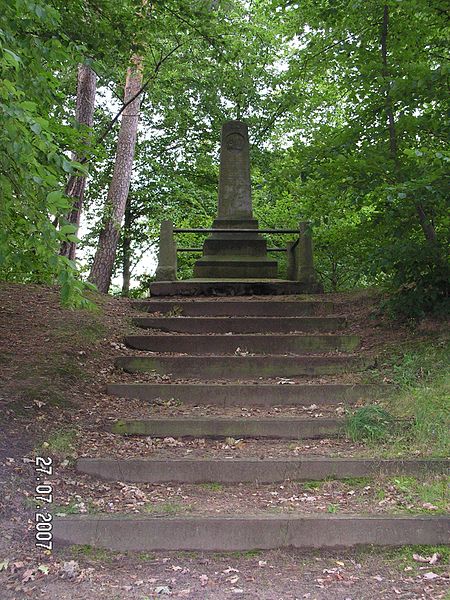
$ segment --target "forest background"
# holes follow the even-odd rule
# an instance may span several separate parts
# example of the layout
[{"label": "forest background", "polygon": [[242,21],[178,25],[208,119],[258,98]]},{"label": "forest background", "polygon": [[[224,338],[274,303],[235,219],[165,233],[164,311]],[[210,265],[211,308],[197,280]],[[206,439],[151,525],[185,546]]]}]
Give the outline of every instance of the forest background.
[{"label": "forest background", "polygon": [[[178,227],[209,227],[216,213],[220,127],[228,119],[242,119],[250,126],[254,213],[263,228],[295,227],[301,218],[313,222],[317,270],[328,292],[375,286],[387,292],[384,308],[397,317],[420,317],[427,313],[440,313],[448,308],[448,248],[450,225],[448,209],[448,79],[449,13],[444,0],[223,0],[162,0],[96,0],[0,1],[0,280],[60,284],[63,304],[88,307],[86,292],[95,284],[100,291],[138,296],[147,294],[161,219],[172,219]],[[195,255],[179,255],[179,277],[189,277]],[[200,246],[202,238],[188,233],[179,239],[182,246]],[[272,235],[270,246],[287,241]]]}]

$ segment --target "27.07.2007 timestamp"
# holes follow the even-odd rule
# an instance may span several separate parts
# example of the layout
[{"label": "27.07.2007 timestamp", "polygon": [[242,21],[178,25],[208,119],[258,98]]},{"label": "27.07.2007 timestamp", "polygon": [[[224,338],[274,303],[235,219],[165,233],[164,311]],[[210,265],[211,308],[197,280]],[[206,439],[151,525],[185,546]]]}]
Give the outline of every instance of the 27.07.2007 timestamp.
[{"label": "27.07.2007 timestamp", "polygon": [[53,536],[52,532],[53,526],[52,521],[53,517],[49,510],[50,505],[53,501],[53,490],[52,486],[47,479],[53,475],[53,461],[51,457],[45,457],[37,456],[35,459],[35,472],[36,476],[35,497],[36,506],[35,519],[35,545],[46,550],[51,551],[53,546]]}]

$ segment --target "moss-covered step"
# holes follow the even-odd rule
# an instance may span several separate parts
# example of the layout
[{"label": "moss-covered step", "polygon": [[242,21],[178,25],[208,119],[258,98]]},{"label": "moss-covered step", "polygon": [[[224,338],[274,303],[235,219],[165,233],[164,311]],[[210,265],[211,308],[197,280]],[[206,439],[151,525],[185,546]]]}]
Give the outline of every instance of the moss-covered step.
[{"label": "moss-covered step", "polygon": [[335,305],[329,301],[313,301],[301,299],[294,301],[283,301],[269,300],[245,301],[221,299],[220,301],[187,300],[178,300],[174,301],[160,300],[134,301],[131,306],[137,310],[152,313],[158,313],[170,316],[246,316],[275,316],[279,317],[308,316],[319,314],[332,314]]},{"label": "moss-covered step", "polygon": [[303,332],[333,332],[343,328],[346,322],[344,317],[250,317],[186,317],[182,316],[176,317],[152,317],[134,317],[133,324],[138,327],[156,329],[169,332],[194,333],[236,333],[240,334],[251,333],[280,333]]},{"label": "moss-covered step", "polygon": [[271,334],[261,335],[257,334],[249,335],[231,335],[218,334],[213,336],[197,334],[175,335],[156,335],[130,335],[125,338],[125,344],[131,348],[156,352],[199,354],[233,354],[237,351],[261,354],[270,354],[274,355],[314,353],[340,351],[351,352],[357,348],[360,341],[358,336],[350,335],[277,335]]},{"label": "moss-covered step", "polygon": [[178,401],[186,404],[224,406],[309,406],[313,403],[319,405],[333,405],[341,403],[354,403],[358,401],[382,397],[389,394],[393,386],[385,385],[359,384],[261,384],[239,384],[229,383],[225,384],[189,383],[109,383],[107,387],[107,393],[124,398],[135,398],[150,402],[157,399]]},{"label": "moss-covered step", "polygon": [[357,335],[275,335],[271,334],[263,335],[255,334],[251,335],[226,335],[222,334],[212,335],[193,334],[181,335],[152,335],[130,335],[125,338],[126,345],[137,350],[149,350],[153,352],[179,352],[189,354],[233,354],[237,351],[259,354],[296,354],[340,351],[345,352],[351,352],[359,346],[360,340]]},{"label": "moss-covered step", "polygon": [[300,418],[296,417],[284,418],[233,418],[211,417],[184,417],[119,420],[112,424],[111,429],[113,433],[125,435],[142,435],[156,437],[175,437],[227,438],[225,437],[245,438],[294,439],[292,440],[326,438],[338,435],[344,428],[344,419],[326,418]]},{"label": "moss-covered step", "polygon": [[450,516],[426,516],[422,515],[400,516],[329,515],[317,514],[301,516],[271,515],[239,516],[144,517],[127,514],[110,515],[76,515],[53,518],[53,537],[56,549],[65,545],[84,545],[118,551],[246,551],[263,549],[290,548],[304,549],[347,548],[364,545],[390,546],[447,544],[450,538]]},{"label": "moss-covered step", "polygon": [[280,483],[286,481],[317,481],[321,480],[368,477],[379,475],[387,475],[414,476],[433,473],[447,473],[450,466],[450,459],[385,459],[309,457],[298,458],[242,458],[222,459],[190,458],[150,459],[144,458],[128,459],[106,458],[82,458],[77,460],[76,467],[77,471],[106,480],[114,481],[152,483],[219,483],[224,484],[247,483]]},{"label": "moss-covered step", "polygon": [[131,356],[117,357],[116,362],[117,367],[131,373],[157,373],[161,375],[171,375],[175,377],[209,379],[233,379],[281,377],[312,376],[320,376],[360,370],[368,366],[369,362],[356,356],[339,355],[323,356],[312,355],[296,356],[264,355],[266,356]]}]

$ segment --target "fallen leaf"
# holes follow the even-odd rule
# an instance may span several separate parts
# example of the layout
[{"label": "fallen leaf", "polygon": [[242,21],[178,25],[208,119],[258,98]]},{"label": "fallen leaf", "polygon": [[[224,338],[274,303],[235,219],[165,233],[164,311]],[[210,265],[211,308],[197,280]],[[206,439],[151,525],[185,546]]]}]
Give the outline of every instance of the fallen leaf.
[{"label": "fallen leaf", "polygon": [[233,572],[238,573],[239,573],[239,569],[229,567],[222,572],[225,574],[229,574]]},{"label": "fallen leaf", "polygon": [[35,570],[33,569],[26,569],[22,575],[22,581],[24,582],[33,581],[35,578]]},{"label": "fallen leaf", "polygon": [[438,510],[438,507],[428,502],[424,502],[422,505],[423,508],[429,510]]},{"label": "fallen leaf", "polygon": [[424,579],[429,580],[433,580],[439,577],[439,575],[433,572],[428,572],[423,575],[423,577]]},{"label": "fallen leaf", "polygon": [[42,572],[45,576],[46,575],[49,573],[49,566],[47,565],[42,564],[38,566],[38,571]]},{"label": "fallen leaf", "polygon": [[172,593],[172,592],[169,586],[159,586],[154,589],[154,590],[157,595],[171,595]]}]

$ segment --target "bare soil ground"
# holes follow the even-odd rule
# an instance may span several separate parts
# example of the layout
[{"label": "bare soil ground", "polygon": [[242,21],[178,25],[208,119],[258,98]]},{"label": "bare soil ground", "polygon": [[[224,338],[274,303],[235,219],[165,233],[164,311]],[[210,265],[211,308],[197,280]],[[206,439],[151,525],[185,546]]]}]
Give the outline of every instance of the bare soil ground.
[{"label": "bare soil ground", "polygon": [[[193,599],[222,599],[238,597],[269,600],[308,599],[352,600],[404,598],[442,599],[448,587],[448,554],[439,548],[440,556],[433,556],[433,549],[317,553],[261,552],[222,555],[186,553],[127,555],[82,548],[67,548],[48,555],[36,549],[32,538],[34,481],[32,461],[36,452],[49,452],[55,457],[54,502],[62,511],[89,512],[145,511],[154,514],[201,511],[340,512],[444,511],[448,499],[443,491],[442,503],[436,509],[427,507],[422,492],[408,493],[401,483],[381,478],[375,481],[325,482],[317,486],[290,482],[282,485],[204,486],[131,485],[99,481],[76,473],[72,464],[77,456],[157,457],[184,456],[219,456],[223,457],[325,455],[344,456],[370,454],[370,448],[342,439],[291,443],[248,440],[224,440],[122,439],[107,432],[107,426],[113,419],[150,415],[216,414],[214,407],[181,407],[167,402],[151,407],[140,402],[109,397],[105,393],[106,381],[138,381],[136,377],[114,371],[113,357],[131,352],[123,347],[123,335],[137,331],[131,325],[130,301],[98,296],[98,313],[64,310],[59,306],[58,291],[50,287],[0,284],[0,433],[0,599],[11,600],[20,598],[138,600],[169,596]],[[361,335],[363,352],[376,355],[387,343],[400,347],[413,338],[429,338],[440,326],[429,321],[416,330],[390,325],[376,312],[373,295],[362,294],[326,296],[337,303],[336,313],[349,316],[348,332]],[[287,414],[331,416],[346,407],[287,409]],[[235,416],[276,415],[277,409],[232,409],[228,413]],[[439,486],[442,478],[424,478],[423,485]],[[170,379],[138,376],[140,381]]]}]

